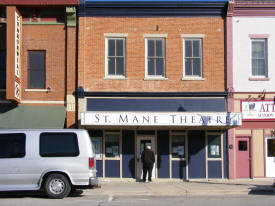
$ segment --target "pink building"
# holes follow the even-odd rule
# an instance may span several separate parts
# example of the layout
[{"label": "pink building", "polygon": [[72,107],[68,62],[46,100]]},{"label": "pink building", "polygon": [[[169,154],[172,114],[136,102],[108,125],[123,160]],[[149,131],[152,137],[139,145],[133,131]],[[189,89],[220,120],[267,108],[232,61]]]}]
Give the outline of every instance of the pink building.
[{"label": "pink building", "polygon": [[241,127],[229,130],[229,178],[252,178],[275,177],[275,109],[274,105],[275,99],[275,62],[274,58],[275,52],[275,33],[274,29],[275,25],[275,1],[244,1],[237,0],[229,2],[227,14],[227,74],[228,80],[227,85],[229,94],[228,103],[228,112],[241,112],[243,122]]}]

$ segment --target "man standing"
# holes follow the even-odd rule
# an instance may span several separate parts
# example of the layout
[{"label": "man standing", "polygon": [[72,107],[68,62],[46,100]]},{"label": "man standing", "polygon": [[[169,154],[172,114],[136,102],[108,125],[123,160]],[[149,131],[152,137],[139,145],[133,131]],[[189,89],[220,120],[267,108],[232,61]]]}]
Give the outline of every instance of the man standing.
[{"label": "man standing", "polygon": [[151,146],[147,145],[145,149],[142,153],[141,158],[143,165],[143,182],[146,182],[146,178],[147,172],[148,170],[148,181],[150,182],[152,181],[151,176],[152,178],[152,171],[155,160],[155,155],[151,148]]}]

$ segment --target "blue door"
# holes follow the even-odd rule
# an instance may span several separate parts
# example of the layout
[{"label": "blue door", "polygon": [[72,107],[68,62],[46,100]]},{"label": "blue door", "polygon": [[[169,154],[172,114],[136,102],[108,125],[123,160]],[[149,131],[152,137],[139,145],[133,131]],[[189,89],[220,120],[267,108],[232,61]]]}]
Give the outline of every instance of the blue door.
[{"label": "blue door", "polygon": [[203,131],[189,131],[188,134],[188,170],[189,178],[206,178],[206,174],[205,147],[205,132]]}]

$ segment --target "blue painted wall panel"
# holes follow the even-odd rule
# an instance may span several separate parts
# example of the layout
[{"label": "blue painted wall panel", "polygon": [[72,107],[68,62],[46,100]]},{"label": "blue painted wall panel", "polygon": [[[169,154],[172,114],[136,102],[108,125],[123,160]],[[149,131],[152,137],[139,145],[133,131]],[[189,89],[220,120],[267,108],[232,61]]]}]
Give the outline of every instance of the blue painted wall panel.
[{"label": "blue painted wall panel", "polygon": [[127,178],[135,178],[135,132],[133,131],[125,130],[123,131],[122,132],[122,177]]},{"label": "blue painted wall panel", "polygon": [[105,177],[116,177],[116,178],[120,177],[120,161],[118,160],[105,160]]},{"label": "blue painted wall panel", "polygon": [[157,131],[157,145],[158,157],[157,161],[158,173],[158,178],[168,178],[170,177],[169,162],[169,131]]},{"label": "blue painted wall panel", "polygon": [[221,161],[208,161],[208,178],[222,178],[222,165]]},{"label": "blue painted wall panel", "polygon": [[103,163],[102,165],[103,161],[101,160],[96,160],[96,165],[97,173],[97,177],[103,177]]},{"label": "blue painted wall panel", "polygon": [[205,99],[114,99],[110,99],[102,98],[98,99],[88,98],[87,101],[87,111],[149,111],[154,112],[160,111],[167,112],[226,112],[225,102],[225,98]]},{"label": "blue painted wall panel", "polygon": [[223,155],[224,167],[224,178],[228,178],[228,146],[227,135],[227,131],[224,131],[223,134],[223,153],[224,157]]},{"label": "blue painted wall panel", "polygon": [[172,178],[175,178],[186,179],[186,161],[172,161]]},{"label": "blue painted wall panel", "polygon": [[205,132],[203,131],[189,131],[188,134],[188,158],[189,167],[188,165],[189,173],[189,178],[206,178],[206,174],[205,173],[206,169],[205,156]]}]

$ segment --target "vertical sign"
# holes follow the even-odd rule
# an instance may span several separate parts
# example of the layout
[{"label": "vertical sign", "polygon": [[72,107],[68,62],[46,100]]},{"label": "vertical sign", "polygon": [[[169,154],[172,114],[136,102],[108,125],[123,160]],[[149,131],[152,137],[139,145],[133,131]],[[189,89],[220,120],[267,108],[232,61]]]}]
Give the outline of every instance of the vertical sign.
[{"label": "vertical sign", "polygon": [[21,69],[22,37],[22,17],[18,10],[17,10],[15,6],[7,6],[7,58],[6,77],[7,81],[6,82],[6,98],[9,100],[13,100],[17,102],[20,102],[21,98]]},{"label": "vertical sign", "polygon": [[21,46],[20,48],[21,40],[21,19],[17,12],[15,12],[15,76],[19,78],[20,78],[20,54]]}]

